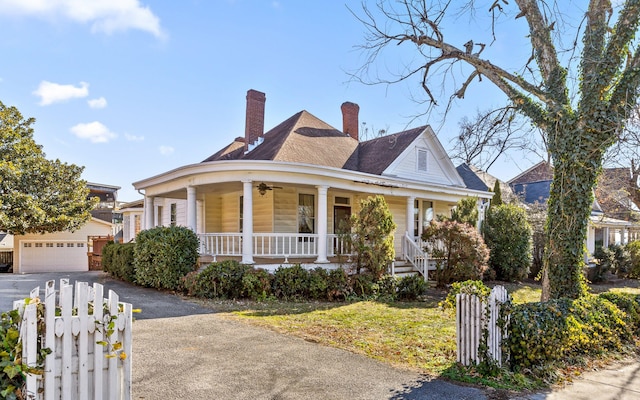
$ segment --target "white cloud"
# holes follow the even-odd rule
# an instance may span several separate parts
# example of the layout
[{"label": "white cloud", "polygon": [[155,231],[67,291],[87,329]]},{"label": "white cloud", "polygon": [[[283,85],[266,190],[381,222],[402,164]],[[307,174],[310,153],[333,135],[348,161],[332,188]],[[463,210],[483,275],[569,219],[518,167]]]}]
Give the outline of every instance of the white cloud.
[{"label": "white cloud", "polygon": [[158,148],[161,155],[166,155],[164,156],[170,155],[176,150],[172,147],[163,145]]},{"label": "white cloud", "polygon": [[103,97],[99,97],[101,98],[87,100],[87,102],[90,108],[97,109],[101,109],[106,107],[107,105],[107,100]]},{"label": "white cloud", "polygon": [[35,16],[49,19],[62,18],[81,23],[90,24],[92,32],[101,32],[108,35],[118,32],[126,31],[130,29],[137,29],[150,33],[159,38],[164,37],[159,18],[147,6],[142,6],[138,0],[0,0],[0,14]]},{"label": "white cloud", "polygon": [[144,137],[142,136],[131,135],[127,133],[124,134],[126,140],[129,141],[139,142],[144,140]]},{"label": "white cloud", "polygon": [[117,137],[117,135],[109,130],[106,126],[101,123],[97,121],[89,123],[80,123],[76,125],[71,128],[71,132],[79,138],[83,139],[87,139],[93,143],[105,143]]},{"label": "white cloud", "polygon": [[48,105],[59,102],[63,102],[73,98],[80,98],[88,96],[88,88],[89,84],[85,82],[80,82],[80,86],[77,87],[71,84],[65,85],[50,82],[46,81],[42,81],[37,89],[32,93],[40,98],[40,105]]}]

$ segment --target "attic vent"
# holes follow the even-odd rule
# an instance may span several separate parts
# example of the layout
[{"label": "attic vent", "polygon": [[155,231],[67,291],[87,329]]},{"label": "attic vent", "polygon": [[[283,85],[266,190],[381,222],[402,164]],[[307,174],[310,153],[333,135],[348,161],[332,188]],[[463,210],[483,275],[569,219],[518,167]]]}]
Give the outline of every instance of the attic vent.
[{"label": "attic vent", "polygon": [[417,149],[417,171],[420,172],[427,172],[427,151],[423,149]]}]

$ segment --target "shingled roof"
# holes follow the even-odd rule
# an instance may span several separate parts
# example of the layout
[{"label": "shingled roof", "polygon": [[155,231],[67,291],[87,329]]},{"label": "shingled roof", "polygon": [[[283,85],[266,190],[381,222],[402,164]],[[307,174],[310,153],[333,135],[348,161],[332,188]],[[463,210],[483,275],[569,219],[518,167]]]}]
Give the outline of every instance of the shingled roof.
[{"label": "shingled roof", "polygon": [[229,160],[266,160],[303,163],[346,169],[380,175],[427,127],[416,128],[363,142],[359,142],[350,136],[336,129],[308,112],[303,110],[284,121],[263,135],[260,143],[244,152],[244,138],[238,138],[232,143],[206,159],[202,162]]},{"label": "shingled roof", "polygon": [[361,142],[356,150],[347,161],[344,165],[345,169],[381,175],[398,156],[427,128],[423,126],[405,131]]},{"label": "shingled roof", "polygon": [[486,191],[490,189],[485,183],[468,164],[462,162],[456,169],[463,180],[466,187],[470,189],[477,190]]}]

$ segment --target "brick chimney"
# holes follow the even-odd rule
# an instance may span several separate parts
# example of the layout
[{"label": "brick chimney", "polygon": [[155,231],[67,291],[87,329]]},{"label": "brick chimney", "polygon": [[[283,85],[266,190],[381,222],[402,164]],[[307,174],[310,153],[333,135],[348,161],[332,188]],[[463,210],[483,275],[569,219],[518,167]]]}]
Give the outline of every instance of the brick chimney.
[{"label": "brick chimney", "polygon": [[350,102],[344,102],[341,106],[343,117],[343,132],[349,135],[356,140],[359,140],[359,123],[358,119],[359,107],[357,104]]},{"label": "brick chimney", "polygon": [[246,110],[245,133],[245,151],[247,151],[250,144],[252,144],[258,140],[258,138],[263,136],[264,132],[264,122],[266,95],[264,93],[251,89],[247,93],[246,100],[247,98]]}]

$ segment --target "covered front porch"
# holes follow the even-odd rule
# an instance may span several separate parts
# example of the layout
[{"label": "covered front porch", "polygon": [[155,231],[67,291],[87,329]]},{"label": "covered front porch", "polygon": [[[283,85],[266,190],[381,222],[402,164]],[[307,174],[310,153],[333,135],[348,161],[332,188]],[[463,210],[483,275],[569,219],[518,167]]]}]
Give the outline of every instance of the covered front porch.
[{"label": "covered front porch", "polygon": [[463,187],[378,176],[335,168],[299,164],[253,161],[245,166],[243,161],[215,163],[215,170],[209,163],[188,166],[145,181],[139,185],[145,189],[143,229],[159,226],[180,225],[192,229],[200,238],[201,254],[213,261],[228,258],[238,259],[241,263],[253,265],[270,262],[276,265],[284,263],[311,262],[316,265],[347,263],[352,254],[347,244],[345,222],[360,209],[360,201],[370,196],[381,195],[385,198],[396,225],[394,244],[396,259],[408,262],[420,271],[426,272],[428,256],[423,253],[417,241],[425,227],[439,214],[448,215],[460,198],[477,195],[481,218],[489,195],[485,192],[475,192]]}]

